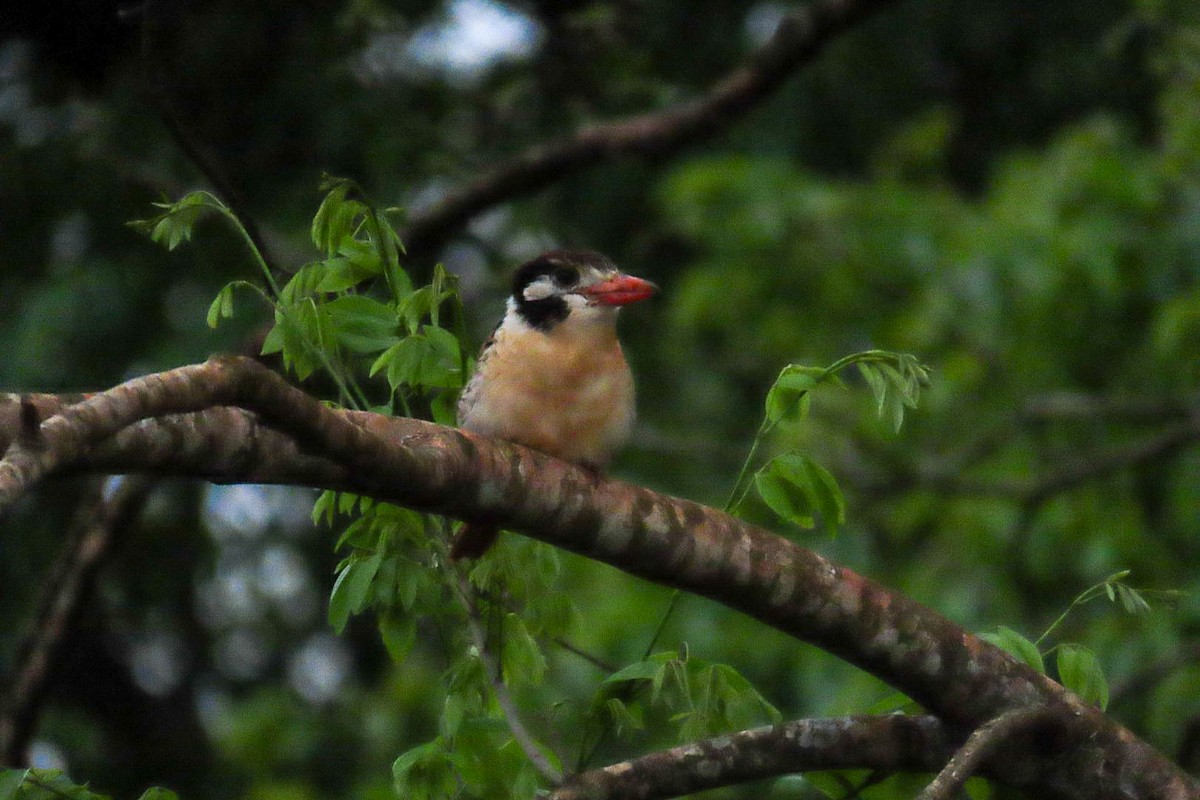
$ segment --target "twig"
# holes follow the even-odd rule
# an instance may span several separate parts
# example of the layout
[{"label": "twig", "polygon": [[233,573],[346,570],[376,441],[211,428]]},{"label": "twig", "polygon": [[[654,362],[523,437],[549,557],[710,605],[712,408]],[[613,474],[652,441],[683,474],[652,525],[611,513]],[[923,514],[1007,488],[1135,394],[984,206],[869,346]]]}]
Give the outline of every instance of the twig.
[{"label": "twig", "polygon": [[952,800],[962,789],[967,780],[979,771],[981,765],[995,753],[999,747],[1011,741],[1013,737],[1044,725],[1060,722],[1062,715],[1045,706],[1036,706],[1006,712],[976,729],[967,740],[953,755],[945,766],[918,796],[916,800]]},{"label": "twig", "polygon": [[161,80],[161,70],[155,69],[154,56],[157,50],[157,34],[164,11],[157,0],[145,0],[136,12],[141,14],[141,62],[144,86],[168,133],[179,148],[233,212],[272,273],[279,274],[280,268],[248,207],[245,197],[218,159],[199,141],[172,106],[168,92]]},{"label": "twig", "polygon": [[1034,478],[1003,480],[983,480],[962,477],[955,461],[955,468],[947,467],[916,469],[906,476],[878,485],[864,485],[864,491],[894,493],[919,486],[954,495],[1000,497],[1022,502],[1038,504],[1057,494],[1111,474],[1168,456],[1185,446],[1200,441],[1200,415],[1185,422],[1173,424],[1154,435],[1134,443],[1079,457],[1067,466]]},{"label": "twig", "polygon": [[429,210],[414,215],[403,234],[409,254],[430,254],[474,215],[503,201],[540,190],[565,175],[600,162],[632,154],[660,157],[712,136],[762,102],[798,68],[812,59],[836,36],[895,0],[817,0],[784,17],[769,40],[744,63],[722,79],[702,96],[662,111],[586,127],[562,139],[539,144],[452,192]]},{"label": "twig", "polygon": [[1192,641],[1173,653],[1144,666],[1118,683],[1112,685],[1110,691],[1109,709],[1116,708],[1143,695],[1177,671],[1187,667],[1196,665],[1200,660],[1200,642]]},{"label": "twig", "polygon": [[578,657],[594,666],[598,669],[606,673],[613,673],[617,671],[619,667],[594,654],[589,652],[567,640],[559,636],[550,636],[549,640],[564,650]]},{"label": "twig", "polygon": [[858,768],[887,771],[933,771],[953,755],[952,736],[942,722],[933,716],[885,715],[799,720],[707,739],[572,776],[548,796],[547,800],[604,800],[633,797],[643,799],[677,797],[716,788],[803,771]]},{"label": "twig", "polygon": [[1185,419],[1195,414],[1200,405],[1195,399],[1189,403],[1163,397],[1149,396],[1110,396],[1069,392],[1056,392],[1032,396],[1024,404],[1021,413],[1023,419],[1029,421],[1054,420],[1092,420],[1155,423]]},{"label": "twig", "polygon": [[82,503],[65,546],[47,580],[33,624],[18,648],[15,664],[0,707],[0,763],[15,765],[25,763],[25,754],[45,693],[45,687],[55,652],[66,637],[81,604],[87,595],[93,577],[117,532],[125,525],[144,498],[152,482],[143,477],[130,477],[125,479],[110,499],[100,496],[98,480],[92,497]]},{"label": "twig", "polygon": [[563,775],[549,760],[529,733],[521,719],[519,710],[503,680],[502,668],[494,653],[490,649],[471,587],[466,576],[454,568],[450,568],[453,574],[451,579],[466,610],[468,627],[474,645],[483,664],[485,674],[513,737],[540,775],[552,785],[556,785],[562,781]]}]

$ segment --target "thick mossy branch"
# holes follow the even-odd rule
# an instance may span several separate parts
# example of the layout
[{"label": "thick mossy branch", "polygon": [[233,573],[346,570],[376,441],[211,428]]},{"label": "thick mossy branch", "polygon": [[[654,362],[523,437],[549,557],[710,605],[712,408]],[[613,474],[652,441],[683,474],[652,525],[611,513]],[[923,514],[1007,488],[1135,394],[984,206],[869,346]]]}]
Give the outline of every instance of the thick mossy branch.
[{"label": "thick mossy branch", "polygon": [[[65,408],[46,395],[32,398],[43,416],[34,447],[22,439],[22,397],[0,398],[0,445],[10,449],[0,468],[0,497],[7,504],[50,472],[67,468],[121,471],[153,470],[233,481],[282,482],[334,487],[464,519],[498,524],[612,565],[649,580],[710,597],[800,639],[818,645],[890,683],[949,724],[972,730],[1013,709],[1045,706],[1054,714],[1076,719],[1089,733],[1083,744],[1050,752],[1012,752],[1009,762],[1024,784],[1034,780],[1057,796],[1076,798],[1200,798],[1200,785],[1142,741],[1053,682],[928,609],[781,537],[704,506],[615,481],[525,448],[418,421],[336,411],[317,402],[252,360],[224,358],[135,380]],[[239,406],[250,414],[213,406]]]}]

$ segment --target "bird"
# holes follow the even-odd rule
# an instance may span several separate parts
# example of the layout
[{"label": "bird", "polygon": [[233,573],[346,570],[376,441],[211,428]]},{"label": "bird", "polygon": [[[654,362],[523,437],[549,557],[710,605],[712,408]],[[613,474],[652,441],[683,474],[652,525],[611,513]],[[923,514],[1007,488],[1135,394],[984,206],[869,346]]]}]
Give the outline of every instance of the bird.
[{"label": "bird", "polygon": [[[635,419],[634,380],[617,336],[616,319],[621,307],[652,297],[659,289],[652,282],[621,272],[610,259],[594,251],[558,249],[543,253],[519,266],[514,274],[504,316],[481,350],[474,373],[458,399],[458,427],[484,436],[520,444],[579,465],[599,474],[628,438]],[[451,560],[479,558],[495,541],[500,531],[494,526],[466,523],[456,536],[450,551]]]}]

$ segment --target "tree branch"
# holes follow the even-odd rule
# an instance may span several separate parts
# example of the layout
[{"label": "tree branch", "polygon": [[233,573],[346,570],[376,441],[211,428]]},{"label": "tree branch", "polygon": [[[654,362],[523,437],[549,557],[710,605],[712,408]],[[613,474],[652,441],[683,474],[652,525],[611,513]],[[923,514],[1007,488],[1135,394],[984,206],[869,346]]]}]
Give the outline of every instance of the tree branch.
[{"label": "tree branch", "polygon": [[805,771],[860,768],[888,771],[934,771],[954,754],[952,739],[943,723],[933,716],[888,715],[798,720],[776,726],[759,728],[711,738],[572,776],[548,796],[547,800],[643,800],[677,797],[711,789]]},{"label": "tree branch", "polygon": [[665,155],[716,134],[763,101],[801,66],[808,62],[836,37],[894,0],[816,0],[785,16],[770,39],[744,63],[710,88],[707,94],[666,110],[583,128],[560,140],[539,144],[449,194],[431,209],[414,215],[402,235],[410,254],[428,254],[440,246],[472,216],[505,200],[537,191],[568,174],[606,160],[632,154]]},{"label": "tree branch", "polygon": [[158,45],[158,37],[166,10],[158,0],[145,0],[135,13],[140,13],[141,50],[140,55],[143,84],[150,100],[172,140],[234,213],[271,272],[279,274],[279,265],[248,207],[245,196],[219,160],[200,142],[173,107],[168,91],[162,80],[162,70],[156,68],[155,55],[163,51]]},{"label": "tree branch", "polygon": [[[10,500],[52,470],[72,465],[136,470],[170,463],[177,473],[210,475],[220,466],[224,479],[331,485],[427,511],[508,528],[604,562],[646,579],[712,598],[806,642],[810,642],[881,678],[951,724],[975,728],[1013,708],[1046,706],[1056,714],[1077,718],[1089,733],[1085,742],[1061,752],[1014,754],[1012,764],[1038,762],[1039,783],[1059,797],[1097,799],[1200,798],[1200,785],[1131,733],[1052,681],[921,605],[793,543],[715,510],[595,475],[589,471],[522,447],[423,422],[330,410],[252,360],[225,358],[138,379],[63,409],[39,426],[40,450],[13,440],[20,429],[20,398],[0,404],[0,443],[11,445],[0,467],[0,496]],[[167,420],[146,420],[163,414],[197,412],[211,405],[236,405],[254,411],[262,424],[248,431],[255,418],[241,415],[242,432],[258,443],[229,442],[231,412],[220,409]],[[297,464],[229,462],[231,450],[243,458],[262,453],[265,440],[282,447],[290,437]],[[140,440],[151,452],[120,449]],[[206,437],[201,442],[172,439],[180,435]]]},{"label": "tree branch", "polygon": [[142,476],[125,479],[110,499],[104,499],[97,490],[93,499],[82,503],[66,544],[46,582],[36,615],[28,633],[18,647],[13,671],[0,705],[0,763],[15,765],[26,763],[26,751],[41,706],[54,652],[65,638],[113,537],[139,506],[152,482]]},{"label": "tree branch", "polygon": [[980,441],[978,450],[949,459],[945,465],[907,467],[906,475],[904,465],[892,465],[903,474],[882,482],[872,482],[868,477],[860,480],[862,491],[870,493],[893,494],[903,490],[920,487],[957,495],[1007,498],[1019,503],[1036,505],[1055,495],[1100,478],[1170,456],[1182,448],[1200,441],[1200,411],[1192,410],[1182,421],[1173,423],[1139,441],[1110,448],[1100,452],[1081,455],[1071,462],[1041,476],[1007,480],[988,480],[963,477],[961,472],[968,460],[976,460],[973,456],[985,457],[1012,434],[1001,431]]},{"label": "tree branch", "polygon": [[918,796],[916,800],[953,800],[962,789],[968,779],[978,772],[983,763],[995,753],[999,747],[1007,744],[1015,737],[1042,726],[1063,724],[1063,719],[1043,706],[1010,711],[979,727],[949,760],[946,765]]},{"label": "tree branch", "polygon": [[563,778],[561,771],[552,764],[526,729],[516,705],[503,680],[502,667],[488,645],[487,635],[482,625],[472,589],[466,577],[456,570],[451,578],[455,583],[459,597],[466,610],[468,628],[473,643],[483,664],[484,672],[514,739],[541,776],[552,785],[558,784]]}]

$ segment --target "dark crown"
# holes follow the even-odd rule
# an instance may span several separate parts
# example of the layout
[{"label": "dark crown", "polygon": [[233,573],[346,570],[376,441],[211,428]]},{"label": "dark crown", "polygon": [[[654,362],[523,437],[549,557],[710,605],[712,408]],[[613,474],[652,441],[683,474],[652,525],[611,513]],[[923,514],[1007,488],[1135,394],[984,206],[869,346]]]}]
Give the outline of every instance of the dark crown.
[{"label": "dark crown", "polygon": [[513,276],[512,295],[518,312],[530,326],[543,331],[549,330],[568,316],[570,307],[563,298],[555,295],[535,300],[525,299],[525,288],[539,279],[548,276],[564,289],[579,281],[580,269],[591,269],[603,271],[616,270],[615,264],[606,257],[594,251],[557,249],[542,254],[520,266]]}]

